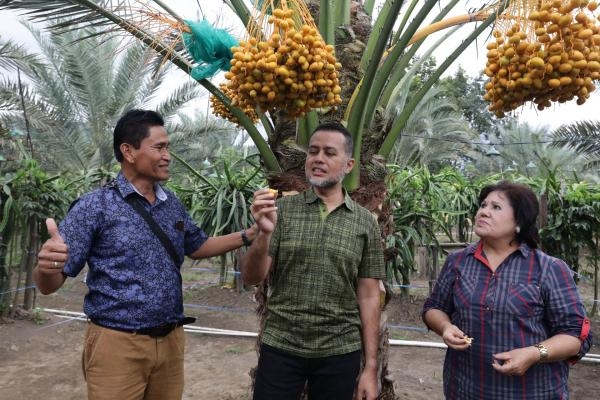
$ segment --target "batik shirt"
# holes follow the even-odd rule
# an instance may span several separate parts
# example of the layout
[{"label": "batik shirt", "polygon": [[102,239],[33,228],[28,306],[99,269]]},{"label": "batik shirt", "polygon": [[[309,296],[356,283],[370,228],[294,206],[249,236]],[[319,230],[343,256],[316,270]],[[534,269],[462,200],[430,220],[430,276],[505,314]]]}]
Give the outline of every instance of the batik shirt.
[{"label": "batik shirt", "polygon": [[359,278],[369,278],[384,279],[386,275],[378,225],[370,212],[356,203],[346,193],[344,203],[329,213],[324,212],[324,203],[310,190],[297,195],[284,197],[277,202],[277,222],[269,249],[273,262],[272,280],[267,302],[267,314],[262,339],[263,343],[300,357],[322,357],[353,352],[362,348],[357,290]]},{"label": "batik shirt", "polygon": [[59,230],[70,251],[63,271],[67,276],[75,277],[87,263],[89,269],[86,280],[89,291],[84,300],[84,312],[88,317],[102,325],[115,328],[135,330],[179,321],[184,317],[180,265],[176,265],[160,241],[140,215],[123,199],[128,196],[137,196],[138,200],[146,209],[171,240],[180,260],[197,250],[207,239],[207,235],[197,227],[179,200],[169,191],[156,184],[156,200],[153,205],[140,195],[120,172],[115,185],[95,190],[81,197],[73,206],[59,226]]},{"label": "batik shirt", "polygon": [[[447,349],[444,367],[444,394],[448,400],[501,400],[522,399],[533,400],[568,399],[567,382],[570,362],[574,362],[585,354],[591,346],[590,322],[587,318],[582,302],[568,266],[562,261],[523,244],[497,267],[495,272],[489,268],[480,242],[449,256],[442,270],[432,293],[423,306],[423,314],[431,309],[438,309],[450,316],[451,322],[463,331],[466,335],[474,338],[471,346],[465,351]],[[495,371],[492,366],[493,354],[533,345],[557,334],[564,334],[579,338],[582,342],[579,354],[572,360],[533,365],[523,376],[507,376]]]}]

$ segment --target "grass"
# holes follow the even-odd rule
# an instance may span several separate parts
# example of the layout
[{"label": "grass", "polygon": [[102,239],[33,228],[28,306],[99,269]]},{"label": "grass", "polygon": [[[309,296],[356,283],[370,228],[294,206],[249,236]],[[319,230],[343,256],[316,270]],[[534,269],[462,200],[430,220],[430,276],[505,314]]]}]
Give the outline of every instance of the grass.
[{"label": "grass", "polygon": [[233,346],[225,349],[225,353],[234,355],[238,355],[243,353],[245,351],[239,346]]},{"label": "grass", "polygon": [[31,317],[32,321],[37,325],[43,325],[46,321],[44,317],[40,308],[37,307],[32,310]]}]

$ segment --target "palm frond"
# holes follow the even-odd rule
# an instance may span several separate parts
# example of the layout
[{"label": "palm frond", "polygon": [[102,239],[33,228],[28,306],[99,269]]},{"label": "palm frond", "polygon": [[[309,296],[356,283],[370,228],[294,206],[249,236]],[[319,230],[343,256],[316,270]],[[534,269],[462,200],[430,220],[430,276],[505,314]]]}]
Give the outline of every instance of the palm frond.
[{"label": "palm frond", "polygon": [[38,57],[38,56],[29,52],[24,45],[18,44],[11,40],[3,41],[0,37],[0,68],[7,70],[13,70],[18,68],[27,72],[31,72],[32,67],[39,68],[43,68],[43,62]]},{"label": "palm frond", "polygon": [[194,81],[188,80],[170,92],[170,94],[166,97],[156,106],[156,110],[163,115],[167,117],[175,114],[175,113],[189,102],[195,99],[199,96],[199,89]]},{"label": "palm frond", "polygon": [[189,76],[181,71],[173,68],[173,64],[163,62],[165,61],[159,54],[153,53],[151,49],[146,49],[149,50],[145,55],[148,65],[144,70],[148,72],[144,74],[144,78],[137,91],[136,99],[138,103],[143,104],[151,103],[147,100],[155,99],[161,95],[161,90],[164,90],[166,79],[170,76],[177,74],[183,76],[183,80],[190,80]]},{"label": "palm frond", "polygon": [[197,112],[192,115],[180,113],[177,119],[172,121],[169,125],[168,129],[170,133],[171,147],[175,153],[186,159],[191,164],[196,165],[207,159],[212,160],[220,154],[224,148],[231,148],[237,135],[236,127],[230,123],[218,120],[211,116]]},{"label": "palm frond", "polygon": [[567,147],[584,156],[591,159],[596,159],[600,158],[600,121],[579,121],[572,124],[560,126],[550,134],[553,139],[552,147]]},{"label": "palm frond", "polygon": [[19,83],[6,79],[0,82],[0,121],[3,125],[18,129],[24,128],[23,111],[23,102],[25,106],[25,111],[29,117],[32,130],[42,130],[51,129],[57,126],[57,122],[64,118],[56,108],[40,99],[32,87],[25,85],[23,87],[23,98],[21,99],[19,95]]},{"label": "palm frond", "polygon": [[48,99],[52,99],[51,103],[56,107],[60,107],[65,116],[73,117],[84,119],[86,116],[81,114],[83,110],[77,106],[77,101],[76,92],[69,87],[70,73],[64,73],[65,69],[67,55],[62,53],[65,45],[60,38],[45,34],[38,27],[28,23],[23,24],[29,31],[40,48],[40,56],[45,62],[44,68],[34,69],[30,76],[37,95],[41,98]]},{"label": "palm frond", "polygon": [[586,160],[582,153],[566,146],[550,146],[551,136],[542,128],[534,128],[526,124],[513,124],[499,128],[502,142],[498,148],[504,163],[526,175],[538,171],[542,176],[551,173],[561,175],[584,172]]},{"label": "palm frond", "polygon": [[[91,27],[96,29],[79,39],[83,40],[93,36],[101,36],[117,32],[128,33],[134,36],[181,68],[187,71],[191,69],[190,59],[181,44],[181,32],[186,28],[182,21],[168,10],[158,7],[152,7],[149,2],[138,0],[101,0],[97,1],[85,0],[13,0],[11,1],[0,1],[0,9],[12,10],[22,14],[32,21],[49,23],[48,28],[55,33],[63,33]],[[60,20],[56,20],[56,16],[60,16]]]},{"label": "palm frond", "polygon": [[116,60],[113,71],[112,84],[112,96],[111,105],[109,111],[112,115],[118,115],[125,109],[137,106],[152,98],[154,89],[161,86],[163,75],[157,74],[160,78],[157,83],[156,75],[154,71],[154,67],[157,57],[156,53],[139,43],[132,43],[126,47],[120,59]]}]

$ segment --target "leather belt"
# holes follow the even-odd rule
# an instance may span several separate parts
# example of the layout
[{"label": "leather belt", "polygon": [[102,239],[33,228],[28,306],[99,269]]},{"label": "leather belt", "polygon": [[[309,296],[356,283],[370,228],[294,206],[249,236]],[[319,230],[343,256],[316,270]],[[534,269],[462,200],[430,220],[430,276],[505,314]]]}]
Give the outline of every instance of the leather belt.
[{"label": "leather belt", "polygon": [[195,322],[197,318],[189,317],[185,317],[184,319],[176,323],[169,323],[153,327],[147,328],[143,328],[134,330],[107,326],[103,324],[99,323],[93,319],[89,320],[96,325],[109,329],[133,334],[145,335],[149,336],[153,338],[161,338],[166,336],[178,327]]}]

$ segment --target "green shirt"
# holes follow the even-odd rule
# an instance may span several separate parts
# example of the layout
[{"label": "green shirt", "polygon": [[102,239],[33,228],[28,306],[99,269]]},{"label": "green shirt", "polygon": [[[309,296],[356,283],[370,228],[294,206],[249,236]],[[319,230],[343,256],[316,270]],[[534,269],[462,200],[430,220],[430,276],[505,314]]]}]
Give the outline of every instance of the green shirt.
[{"label": "green shirt", "polygon": [[322,357],[353,352],[362,348],[357,293],[358,278],[369,278],[386,279],[379,227],[373,215],[355,202],[345,193],[344,203],[328,214],[322,214],[320,210],[321,200],[310,190],[299,194],[281,198],[277,203],[278,220],[271,240],[269,253],[273,259],[271,286],[268,294],[266,319],[262,337],[263,343],[295,355],[305,357]]}]

